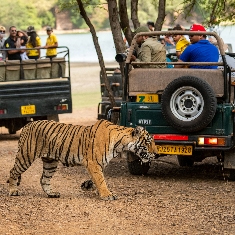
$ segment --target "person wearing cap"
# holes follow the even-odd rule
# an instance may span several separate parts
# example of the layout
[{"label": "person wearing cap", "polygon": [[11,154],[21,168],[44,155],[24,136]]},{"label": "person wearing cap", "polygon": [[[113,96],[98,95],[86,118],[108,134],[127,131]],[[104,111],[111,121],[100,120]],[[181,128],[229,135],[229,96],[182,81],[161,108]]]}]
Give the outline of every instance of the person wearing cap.
[{"label": "person wearing cap", "polygon": [[[218,62],[219,54],[218,49],[207,40],[206,39],[206,35],[189,35],[189,38],[191,43],[183,52],[180,56],[179,60],[177,61],[182,62]],[[206,30],[203,25],[197,24],[193,24],[190,29],[191,32],[195,32],[199,31],[206,32]],[[204,69],[217,69],[218,66],[212,65],[214,66],[206,65],[190,65],[189,68]],[[173,67],[177,68],[181,68],[185,66],[183,65],[177,65],[177,64]]]},{"label": "person wearing cap", "polygon": [[57,51],[56,47],[58,47],[58,41],[56,36],[52,33],[53,31],[53,30],[49,25],[46,29],[48,37],[46,42],[46,46],[43,47],[47,49],[46,56],[47,58],[51,58],[52,60],[52,58],[57,56]]},{"label": "person wearing cap", "polygon": [[6,56],[6,55],[5,51],[2,51],[1,49],[4,49],[5,35],[6,30],[4,26],[0,26],[0,55],[0,60],[5,60]]},{"label": "person wearing cap", "polygon": [[[11,26],[9,29],[9,33],[10,33],[9,37],[5,40],[4,45],[6,49],[12,49],[16,48],[17,42],[17,30],[15,26]],[[24,50],[20,50],[20,49],[18,50],[8,50],[7,53],[7,59],[10,60],[21,60],[21,56],[20,55],[26,51]]]},{"label": "person wearing cap", "polygon": [[[40,37],[37,34],[35,30],[34,26],[29,26],[27,29],[27,33],[29,37],[29,39],[26,45],[26,48],[32,49],[33,48],[41,47],[41,41]],[[27,54],[29,59],[34,59],[36,60],[40,58],[40,49],[37,49],[33,50],[27,50]]]},{"label": "person wearing cap", "polygon": [[[166,62],[166,50],[164,45],[159,42],[156,38],[148,36],[138,36],[136,39],[138,46],[139,44],[140,50],[139,48],[137,55],[137,59],[133,54],[131,57],[131,61],[140,62]],[[143,32],[150,32],[147,26],[141,26],[135,30],[135,34]],[[167,67],[164,65],[141,65],[141,67],[149,67],[160,68]]]}]

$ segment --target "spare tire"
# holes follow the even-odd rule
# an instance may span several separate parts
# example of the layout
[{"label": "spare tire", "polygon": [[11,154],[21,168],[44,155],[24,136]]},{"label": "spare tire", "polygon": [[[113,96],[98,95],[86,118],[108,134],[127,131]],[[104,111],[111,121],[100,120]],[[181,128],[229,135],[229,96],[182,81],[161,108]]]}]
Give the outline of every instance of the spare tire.
[{"label": "spare tire", "polygon": [[206,127],[210,123],[214,116],[216,111],[217,102],[214,91],[210,85],[205,81],[196,77],[188,76],[184,76],[176,79],[169,83],[162,95],[161,103],[162,105],[162,112],[164,117],[169,124],[176,129],[183,132],[195,132],[200,130]]}]

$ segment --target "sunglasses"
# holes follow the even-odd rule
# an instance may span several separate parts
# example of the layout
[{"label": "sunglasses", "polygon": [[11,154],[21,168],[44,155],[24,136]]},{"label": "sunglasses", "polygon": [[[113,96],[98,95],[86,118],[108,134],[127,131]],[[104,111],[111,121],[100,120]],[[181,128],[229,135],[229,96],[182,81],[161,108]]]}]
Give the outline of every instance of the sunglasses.
[{"label": "sunglasses", "polygon": [[190,37],[194,37],[194,35],[187,35]]},{"label": "sunglasses", "polygon": [[5,33],[5,31],[0,31],[0,33]]}]

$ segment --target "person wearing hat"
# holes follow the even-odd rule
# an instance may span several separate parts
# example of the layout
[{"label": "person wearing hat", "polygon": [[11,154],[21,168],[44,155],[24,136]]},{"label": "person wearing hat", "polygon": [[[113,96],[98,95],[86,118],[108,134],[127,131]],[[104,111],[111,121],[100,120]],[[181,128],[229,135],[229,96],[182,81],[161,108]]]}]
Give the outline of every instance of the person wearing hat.
[{"label": "person wearing hat", "polygon": [[[166,51],[165,46],[160,43],[156,38],[152,37],[145,35],[147,36],[138,36],[136,39],[138,46],[139,44],[140,50],[139,48],[137,55],[137,59],[133,54],[131,57],[131,61],[140,62],[166,62]],[[135,34],[143,32],[150,32],[147,26],[141,26],[135,30]],[[149,67],[160,68],[167,67],[164,65],[141,65],[141,67]]]},{"label": "person wearing hat", "polygon": [[[207,40],[206,39],[206,35],[189,35],[189,40],[190,38],[191,45],[187,46],[187,47],[180,56],[178,61],[181,62],[218,62],[219,56],[219,54],[218,49]],[[216,69],[219,67],[214,65],[213,66],[207,65],[206,65],[190,65],[189,68],[204,69]],[[190,29],[191,32],[195,32],[199,31],[206,32],[206,29],[200,24],[193,24]],[[185,66],[183,65],[176,65],[173,67],[178,68],[182,68]]]},{"label": "person wearing hat", "polygon": [[[7,49],[12,49],[16,48],[17,42],[17,30],[15,26],[11,26],[9,29],[9,34],[10,34],[8,38],[6,39],[4,43],[4,47]],[[8,60],[21,60],[21,56],[20,55],[26,51],[24,50],[20,50],[21,49],[17,50],[8,50],[6,55]]]},{"label": "person wearing hat", "polygon": [[56,47],[58,47],[58,41],[56,36],[52,33],[53,31],[52,27],[48,26],[46,29],[48,37],[46,42],[46,46],[42,47],[47,49],[46,56],[47,58],[51,58],[52,60],[52,58],[57,56],[57,51]]},{"label": "person wearing hat", "polygon": [[29,26],[27,29],[27,33],[29,37],[29,39],[26,45],[26,48],[33,49],[31,48],[36,48],[38,49],[32,50],[27,50],[27,54],[29,59],[34,59],[36,60],[40,58],[40,49],[38,48],[36,47],[41,47],[41,40],[39,36],[37,34],[35,30],[34,26]]},{"label": "person wearing hat", "polygon": [[5,51],[1,51],[1,49],[4,49],[5,35],[6,30],[4,26],[0,26],[0,60],[5,60],[6,56],[6,55]]}]

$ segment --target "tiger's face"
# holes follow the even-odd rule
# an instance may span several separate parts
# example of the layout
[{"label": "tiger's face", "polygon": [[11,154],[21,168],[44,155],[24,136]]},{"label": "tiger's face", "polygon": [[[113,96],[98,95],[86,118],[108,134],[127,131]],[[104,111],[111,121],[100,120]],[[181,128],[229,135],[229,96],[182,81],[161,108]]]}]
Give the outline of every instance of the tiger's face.
[{"label": "tiger's face", "polygon": [[132,152],[142,160],[142,162],[148,162],[156,157],[157,157],[158,152],[154,141],[152,137],[143,127],[138,126],[133,130],[132,135],[133,139],[128,145],[128,151],[130,151]]}]

